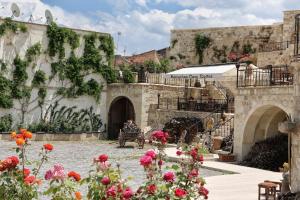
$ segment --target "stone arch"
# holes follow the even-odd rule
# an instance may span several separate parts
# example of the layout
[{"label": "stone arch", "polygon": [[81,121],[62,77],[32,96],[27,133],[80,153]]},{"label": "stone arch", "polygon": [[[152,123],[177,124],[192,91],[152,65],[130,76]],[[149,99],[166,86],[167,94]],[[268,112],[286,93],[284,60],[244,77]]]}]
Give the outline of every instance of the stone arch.
[{"label": "stone arch", "polygon": [[242,153],[243,157],[247,154],[253,145],[257,142],[273,136],[274,136],[279,133],[278,128],[278,123],[285,121],[287,118],[289,113],[284,109],[278,106],[272,105],[263,105],[265,106],[258,107],[252,112],[248,115],[244,128],[242,140]]},{"label": "stone arch", "polygon": [[123,96],[119,96],[114,99],[110,105],[108,116],[108,139],[110,139],[114,140],[118,138],[119,131],[123,126],[124,122],[125,122],[130,119],[131,120],[135,121],[135,111],[134,106],[131,100],[127,97]]}]

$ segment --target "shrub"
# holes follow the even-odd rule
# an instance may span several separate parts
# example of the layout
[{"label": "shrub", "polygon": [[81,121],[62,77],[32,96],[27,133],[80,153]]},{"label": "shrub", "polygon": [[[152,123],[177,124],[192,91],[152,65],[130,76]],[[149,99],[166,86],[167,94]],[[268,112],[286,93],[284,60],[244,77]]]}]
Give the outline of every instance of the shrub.
[{"label": "shrub", "polygon": [[134,81],[134,75],[130,69],[126,68],[123,70],[123,78],[125,83],[133,83]]},{"label": "shrub", "polygon": [[7,114],[9,115],[4,115],[4,116],[0,118],[0,132],[6,132],[10,131],[12,126],[13,120],[11,114]]}]

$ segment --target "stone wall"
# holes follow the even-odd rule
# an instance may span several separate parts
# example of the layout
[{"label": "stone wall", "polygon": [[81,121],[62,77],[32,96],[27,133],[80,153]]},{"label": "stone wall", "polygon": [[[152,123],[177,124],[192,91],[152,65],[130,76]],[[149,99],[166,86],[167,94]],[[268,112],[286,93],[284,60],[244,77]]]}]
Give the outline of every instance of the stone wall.
[{"label": "stone wall", "polygon": [[275,42],[295,41],[295,15],[300,14],[300,10],[294,10],[292,11],[284,11],[283,23],[277,23],[272,25],[256,26],[227,27],[194,29],[177,29],[171,31],[170,52],[170,57],[174,66],[178,66],[195,64],[199,64],[195,44],[195,38],[197,34],[203,34],[211,39],[212,39],[211,45],[204,51],[204,59],[202,64],[211,64],[225,62],[229,61],[228,57],[229,53],[233,51],[233,43],[238,42],[240,46],[240,53],[242,53],[242,48],[244,44],[252,44],[252,49],[256,51],[251,54],[252,59],[257,61],[258,66],[265,66],[271,64],[285,64],[284,62],[285,58],[281,58],[282,61],[278,62],[278,56],[284,57],[293,55],[293,51],[294,45],[290,45],[288,55],[283,53],[286,50],[266,53],[258,53],[259,47],[260,45],[271,44]]},{"label": "stone wall", "polygon": [[[27,49],[39,42],[42,46],[41,55],[37,57],[34,61],[35,64],[30,65],[27,69],[28,78],[26,84],[30,84],[36,71],[41,70],[45,72],[47,77],[46,86],[47,94],[44,107],[45,108],[52,104],[58,99],[55,94],[58,88],[62,86],[62,81],[57,77],[50,80],[49,78],[52,74],[51,69],[51,63],[59,61],[57,57],[50,58],[47,53],[48,39],[46,32],[47,30],[47,26],[38,24],[24,23],[27,28],[25,33],[18,31],[17,33],[7,32],[4,36],[0,37],[0,60],[7,65],[7,71],[1,71],[1,74],[8,78],[12,79],[12,72],[14,68],[13,61],[17,55],[24,60]],[[60,101],[61,106],[65,105],[69,107],[72,106],[76,106],[80,109],[88,108],[93,105],[94,111],[101,114],[105,123],[106,121],[106,81],[98,74],[91,74],[85,77],[85,82],[92,78],[104,86],[100,102],[96,102],[94,98],[89,96],[82,96],[75,99],[74,98],[70,99],[65,98]],[[36,100],[37,96],[37,89],[33,89],[30,101],[34,102],[29,105],[27,114],[25,116],[25,120],[26,124],[30,124],[40,118],[41,111]],[[12,109],[0,109],[0,116],[7,114],[12,114],[14,121],[14,125],[17,125],[20,121],[20,113],[21,105],[18,100],[14,100],[14,105]],[[73,51],[77,57],[82,56],[84,48],[84,43],[83,36],[94,33],[89,31],[79,30],[73,30],[80,35],[80,46]],[[71,50],[70,45],[65,44],[66,59],[70,56]],[[106,55],[102,52],[103,63],[107,63],[106,59]],[[104,33],[96,33],[100,35]],[[0,21],[1,24],[4,21]]]}]

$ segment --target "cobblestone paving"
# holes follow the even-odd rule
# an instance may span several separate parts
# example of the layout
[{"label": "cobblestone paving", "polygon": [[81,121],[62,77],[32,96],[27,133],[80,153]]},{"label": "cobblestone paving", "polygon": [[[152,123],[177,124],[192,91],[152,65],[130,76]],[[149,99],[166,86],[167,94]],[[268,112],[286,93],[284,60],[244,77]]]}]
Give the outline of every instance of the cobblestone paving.
[{"label": "cobblestone paving", "polygon": [[[50,142],[54,145],[54,149],[50,156],[51,158],[41,171],[42,175],[50,168],[55,164],[59,163],[63,165],[66,171],[74,170],[82,175],[82,177],[86,177],[87,175],[93,160],[93,158],[97,157],[101,154],[105,154],[109,155],[109,159],[114,167],[118,161],[121,165],[121,169],[123,178],[130,176],[134,178],[129,183],[129,185],[136,189],[143,181],[144,175],[143,168],[140,166],[139,161],[140,156],[143,155],[146,150],[150,148],[149,146],[144,149],[139,149],[132,146],[127,148],[118,148],[118,146],[115,142],[101,141],[96,141],[92,142]],[[14,142],[0,141],[0,159],[3,159],[8,156],[15,155],[15,151],[14,148],[16,147]],[[30,160],[38,158],[38,153],[40,149],[45,142],[33,142],[31,146],[28,149],[28,154]],[[202,169],[201,174],[204,177],[222,175],[221,172],[214,171],[206,169]]]}]

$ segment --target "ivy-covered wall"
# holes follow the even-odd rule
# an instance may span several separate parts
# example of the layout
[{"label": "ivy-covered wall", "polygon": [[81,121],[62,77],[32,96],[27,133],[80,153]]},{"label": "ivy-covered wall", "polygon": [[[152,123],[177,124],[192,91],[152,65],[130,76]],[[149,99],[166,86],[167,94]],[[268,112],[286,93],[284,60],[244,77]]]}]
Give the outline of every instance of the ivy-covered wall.
[{"label": "ivy-covered wall", "polygon": [[84,109],[93,106],[95,113],[102,115],[102,121],[106,124],[106,90],[107,84],[116,81],[116,76],[112,66],[114,54],[114,45],[112,37],[108,34],[79,30],[74,30],[60,27],[53,23],[49,26],[43,25],[16,22],[9,19],[0,20],[0,117],[11,113],[13,121],[13,125],[23,124],[25,126],[37,121],[44,115],[48,107],[58,101],[61,106],[75,106],[79,109]]}]

